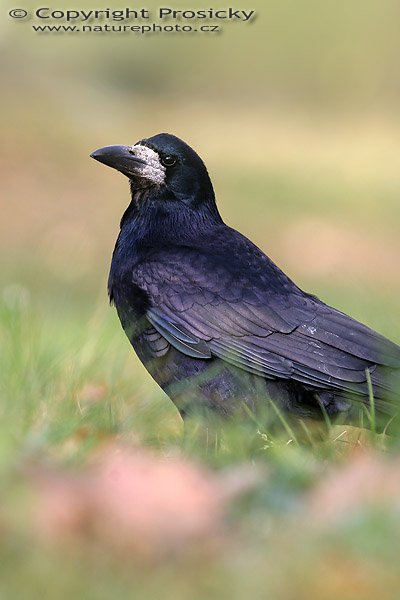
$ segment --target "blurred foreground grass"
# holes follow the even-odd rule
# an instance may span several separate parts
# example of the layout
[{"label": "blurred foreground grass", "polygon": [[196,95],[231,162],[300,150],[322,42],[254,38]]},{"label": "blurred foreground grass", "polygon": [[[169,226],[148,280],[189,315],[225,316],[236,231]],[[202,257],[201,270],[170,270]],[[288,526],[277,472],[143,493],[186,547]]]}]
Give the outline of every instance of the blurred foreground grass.
[{"label": "blurred foreground grass", "polygon": [[299,443],[284,428],[280,433],[260,432],[253,423],[226,426],[217,444],[201,423],[192,422],[185,431],[174,408],[134,359],[112,312],[101,301],[89,312],[79,305],[54,317],[36,305],[27,288],[13,284],[4,288],[0,317],[1,345],[8,350],[1,354],[0,487],[0,547],[1,595],[5,598],[41,598],[205,598],[273,598],[320,599],[338,597],[353,599],[397,598],[400,581],[398,562],[400,525],[398,503],[400,491],[398,441],[351,428],[333,428],[327,438],[312,430]]}]

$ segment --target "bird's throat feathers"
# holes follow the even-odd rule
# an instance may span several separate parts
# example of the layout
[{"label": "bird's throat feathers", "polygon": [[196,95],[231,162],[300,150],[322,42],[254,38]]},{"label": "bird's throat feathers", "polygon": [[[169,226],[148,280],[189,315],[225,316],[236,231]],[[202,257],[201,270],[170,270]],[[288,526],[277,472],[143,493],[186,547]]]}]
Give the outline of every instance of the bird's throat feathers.
[{"label": "bird's throat feathers", "polygon": [[216,206],[214,198],[195,207],[167,196],[148,190],[137,190],[132,192],[132,200],[121,219],[121,229],[114,249],[109,278],[108,287],[111,302],[118,302],[114,289],[116,280],[124,288],[123,282],[127,275],[130,282],[132,270],[153,248],[158,249],[165,247],[184,245],[192,246],[205,239],[208,233],[223,223]]},{"label": "bird's throat feathers", "polygon": [[216,225],[223,223],[217,208],[213,191],[210,192],[209,196],[198,201],[196,197],[184,198],[178,198],[165,187],[158,187],[139,189],[131,182],[131,195],[132,199],[121,220],[121,235],[127,242],[139,244],[144,242],[147,246],[153,242],[160,243],[176,243],[196,237]]}]

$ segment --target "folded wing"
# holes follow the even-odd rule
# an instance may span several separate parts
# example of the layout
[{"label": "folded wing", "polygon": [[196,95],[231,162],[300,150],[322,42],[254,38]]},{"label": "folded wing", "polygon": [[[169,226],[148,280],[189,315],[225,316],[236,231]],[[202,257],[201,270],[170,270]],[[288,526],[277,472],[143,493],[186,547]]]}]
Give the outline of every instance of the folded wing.
[{"label": "folded wing", "polygon": [[317,389],[327,389],[362,395],[368,395],[367,368],[370,374],[376,397],[380,397],[392,388],[386,383],[385,372],[400,369],[400,347],[360,323],[303,292],[293,283],[260,251],[247,265],[237,264],[232,256],[233,266],[215,253],[198,253],[186,247],[163,252],[142,264],[135,271],[134,282],[148,293],[152,305],[147,315],[152,325],[170,344],[187,355],[206,360],[215,355],[240,368],[268,378],[293,379]]}]

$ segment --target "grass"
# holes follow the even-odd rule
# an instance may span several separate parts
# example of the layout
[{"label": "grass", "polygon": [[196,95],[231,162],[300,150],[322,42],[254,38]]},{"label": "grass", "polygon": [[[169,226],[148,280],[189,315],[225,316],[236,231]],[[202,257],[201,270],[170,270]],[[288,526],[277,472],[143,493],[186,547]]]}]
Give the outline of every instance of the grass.
[{"label": "grass", "polygon": [[[324,523],[324,506],[308,509],[333,473],[364,468],[356,462],[362,457],[387,455],[382,464],[396,460],[396,437],[391,442],[374,432],[374,403],[371,395],[369,432],[348,428],[330,428],[328,435],[306,424],[294,431],[281,414],[282,427],[261,431],[256,421],[226,426],[216,435],[195,420],[183,428],[176,411],[137,363],[112,312],[103,300],[90,312],[81,301],[62,314],[41,309],[23,287],[6,288],[1,309],[1,345],[8,350],[1,353],[1,388],[0,459],[2,542],[0,546],[0,594],[6,598],[30,597],[139,598],[239,598],[246,596],[280,598],[374,598],[378,592],[382,598],[396,598],[391,586],[398,583],[399,523],[396,498],[379,497],[371,504],[360,498],[356,511],[351,503],[355,491],[345,477],[332,487],[332,494],[338,494],[349,509]],[[85,473],[86,465],[109,444],[152,448],[160,457],[181,455],[218,474],[241,465],[260,466],[265,470],[254,491],[230,504],[221,539],[186,549],[164,560],[144,560],[133,552],[117,549],[102,538],[97,546],[85,530],[71,541],[60,539],[50,545],[32,526],[33,489],[29,473],[32,466],[49,465],[59,473]]]},{"label": "grass", "polygon": [[[250,419],[246,422],[208,426],[195,419],[183,426],[177,411],[137,361],[105,296],[106,268],[127,189],[108,173],[88,183],[78,169],[76,182],[65,181],[64,201],[55,203],[59,176],[43,184],[33,171],[21,185],[32,188],[32,198],[22,201],[27,218],[20,232],[11,211],[5,206],[4,255],[0,294],[0,468],[0,598],[115,598],[172,599],[188,598],[240,599],[244,597],[302,600],[395,598],[399,587],[398,454],[400,435],[384,436],[377,434],[375,398],[359,418],[369,425],[369,430],[302,423],[296,427],[271,407],[267,424]],[[356,176],[352,181],[307,167],[284,163],[284,153],[267,171],[247,163],[245,171],[215,163],[219,202],[227,221],[250,235],[306,289],[317,293],[325,300],[398,341],[400,334],[397,297],[399,289],[390,262],[398,250],[392,235],[397,208],[393,200],[399,182],[394,180],[387,195],[386,173],[380,174],[377,165],[367,194],[363,178]],[[74,508],[66,509],[61,530],[54,525],[54,507],[67,501],[56,485],[43,485],[41,473],[52,474],[62,486],[72,478],[89,479],[93,462],[114,452],[116,448],[150,450],[161,460],[180,457],[222,481],[226,475],[242,482],[254,472],[259,474],[255,487],[228,502],[217,527],[189,546],[180,542],[172,549],[162,537],[159,544],[168,556],[142,556],[141,552],[124,546],[123,538],[99,531],[100,516],[73,523]],[[45,514],[44,522],[57,533],[50,541],[35,521],[38,502]],[[244,221],[241,200],[245,191],[253,204]],[[121,196],[120,206],[99,204],[99,198]],[[317,217],[316,237],[310,236],[310,222]],[[42,209],[48,221],[34,217]],[[156,490],[159,497],[168,490],[168,485]]]}]

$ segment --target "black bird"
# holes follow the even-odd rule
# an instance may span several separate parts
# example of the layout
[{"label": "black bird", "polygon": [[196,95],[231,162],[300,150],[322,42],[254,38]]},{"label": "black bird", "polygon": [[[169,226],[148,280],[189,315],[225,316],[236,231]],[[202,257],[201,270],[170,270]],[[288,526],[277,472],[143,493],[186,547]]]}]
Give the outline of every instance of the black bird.
[{"label": "black bird", "polygon": [[163,133],[141,141],[132,146],[109,146],[96,150],[91,156],[98,161],[118,170],[130,179],[131,201],[122,218],[120,231],[113,254],[108,286],[110,299],[115,304],[122,326],[138,356],[152,376],[174,402],[183,416],[192,410],[212,410],[225,417],[237,413],[241,405],[255,412],[272,401],[281,411],[301,417],[336,417],[342,413],[347,421],[354,416],[354,405],[359,408],[370,403],[372,390],[376,409],[388,422],[396,413],[400,390],[393,382],[400,372],[400,347],[369,328],[300,289],[251,241],[224,223],[217,209],[213,187],[205,165],[192,148],[175,136]]}]

